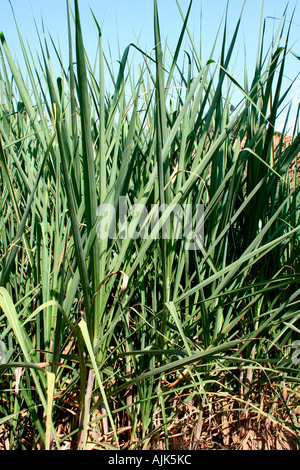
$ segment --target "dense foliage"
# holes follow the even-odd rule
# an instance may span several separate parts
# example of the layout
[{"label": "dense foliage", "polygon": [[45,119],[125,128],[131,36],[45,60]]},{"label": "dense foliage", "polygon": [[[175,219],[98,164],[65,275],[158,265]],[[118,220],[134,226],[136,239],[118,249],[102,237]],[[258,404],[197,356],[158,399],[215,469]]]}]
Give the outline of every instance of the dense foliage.
[{"label": "dense foliage", "polygon": [[[188,29],[189,5],[175,51],[170,59],[161,42],[156,0],[154,4],[154,50],[149,56],[137,44],[128,46],[120,60],[118,74],[114,76],[102,48],[102,33],[97,21],[99,46],[96,66],[92,67],[85,53],[77,0],[73,14],[68,2],[69,60],[65,65],[51,37],[54,52],[61,64],[61,78],[53,75],[48,41],[40,38],[40,54],[35,56],[19,34],[27,76],[22,74],[1,32],[1,79],[6,100],[0,111],[0,303],[1,363],[0,446],[13,449],[68,448],[174,448],[179,445],[191,448],[238,447],[250,428],[258,433],[258,422],[266,432],[277,432],[297,449],[299,438],[297,407],[300,374],[293,342],[300,339],[299,268],[299,199],[296,166],[292,176],[289,170],[299,152],[298,114],[289,147],[284,145],[284,132],[274,147],[275,122],[290,89],[282,88],[286,57],[300,58],[289,47],[290,22],[284,15],[272,45],[265,45],[265,25],[262,13],[256,66],[252,78],[246,69],[244,84],[238,83],[229,70],[241,20],[229,40],[225,17],[220,54],[213,47],[209,61],[203,63]],[[99,239],[99,206],[111,204],[119,216],[121,201],[145,207],[156,236],[132,237],[123,234]],[[172,223],[168,237],[162,237],[161,224],[172,219],[175,205],[190,208],[194,228],[199,204],[205,210],[199,223],[204,235],[197,249],[190,249],[186,232],[180,239]],[[239,106],[233,107],[230,100],[236,89],[243,95]],[[138,216],[129,219],[133,232],[142,233]],[[154,205],[166,205],[166,210],[152,215]],[[132,51],[140,64],[137,69],[129,61]],[[183,40],[189,38],[189,49],[182,55]],[[106,79],[114,85],[113,93],[107,91]]]}]

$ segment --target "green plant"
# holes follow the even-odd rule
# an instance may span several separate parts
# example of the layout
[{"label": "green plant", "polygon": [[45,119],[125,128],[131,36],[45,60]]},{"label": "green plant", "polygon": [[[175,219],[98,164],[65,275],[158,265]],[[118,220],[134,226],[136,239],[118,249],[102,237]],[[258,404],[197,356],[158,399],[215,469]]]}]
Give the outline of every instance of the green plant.
[{"label": "green plant", "polygon": [[[201,430],[205,429],[209,407],[221,405],[216,414],[224,419],[232,413],[233,421],[251,422],[253,414],[278,424],[294,435],[298,447],[298,425],[293,416],[299,373],[290,357],[292,340],[299,334],[299,186],[290,183],[288,169],[299,153],[298,115],[291,146],[274,148],[275,120],[289,90],[281,90],[285,61],[291,52],[288,43],[291,24],[285,14],[269,51],[264,53],[264,22],[262,13],[257,62],[251,84],[246,69],[243,87],[228,70],[239,32],[240,18],[227,45],[227,17],[224,22],[220,60],[214,59],[217,37],[208,61],[203,64],[187,27],[192,0],[186,14],[182,13],[183,24],[174,54],[168,59],[161,42],[157,1],[154,0],[154,53],[146,54],[138,44],[127,46],[120,61],[118,75],[114,77],[102,48],[102,32],[95,17],[99,43],[96,65],[93,69],[85,52],[77,0],[73,14],[68,1],[69,63],[65,65],[50,35],[61,69],[61,77],[54,78],[48,42],[40,37],[40,55],[36,57],[19,36],[28,77],[25,82],[1,32],[1,79],[4,83],[7,109],[2,108],[0,119],[1,210],[0,215],[1,343],[13,351],[13,358],[1,362],[2,392],[0,427],[7,448],[129,448],[174,447],[174,435],[182,430],[192,409],[193,428],[188,445],[193,449],[201,445]],[[128,206],[139,204],[148,210],[150,224],[151,208],[166,203],[166,210],[154,217],[152,237],[98,239],[98,228],[103,221],[96,211],[102,204],[111,204],[119,216],[121,196]],[[188,240],[177,237],[172,224],[169,239],[162,238],[160,226],[174,216],[174,206],[190,205],[194,227],[197,204],[204,204],[204,240],[198,250],[188,250]],[[278,410],[260,406],[259,398],[270,391],[278,398]],[[135,48],[141,59],[137,77],[129,60],[131,48]],[[232,109],[231,96],[236,88],[244,97],[237,109]],[[189,36],[189,49],[179,63],[185,34]],[[105,81],[109,75],[114,86],[113,94],[108,96]],[[138,216],[131,221],[131,229],[142,233]],[[230,445],[225,430],[218,445]],[[75,24],[75,52],[72,47],[72,16]]]}]

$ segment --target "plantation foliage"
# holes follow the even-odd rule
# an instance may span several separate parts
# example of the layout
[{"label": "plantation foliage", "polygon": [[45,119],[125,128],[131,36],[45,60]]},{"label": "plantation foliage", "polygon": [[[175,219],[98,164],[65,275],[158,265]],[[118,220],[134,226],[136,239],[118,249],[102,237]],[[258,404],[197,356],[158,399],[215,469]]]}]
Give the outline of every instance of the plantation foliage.
[{"label": "plantation foliage", "polygon": [[[246,432],[260,420],[265,429],[292,438],[294,448],[298,446],[297,404],[300,378],[296,342],[300,338],[299,269],[300,265],[299,220],[299,196],[296,166],[289,172],[300,150],[298,112],[289,147],[284,145],[285,128],[275,147],[275,123],[290,90],[283,87],[286,58],[300,59],[288,43],[293,18],[282,18],[272,44],[265,44],[265,21],[262,13],[256,65],[252,75],[246,69],[244,83],[239,83],[231,71],[231,62],[237,41],[241,19],[229,34],[226,14],[208,60],[203,61],[187,26],[192,3],[183,15],[176,49],[170,54],[161,39],[157,4],[154,0],[154,49],[146,54],[137,43],[128,45],[119,61],[116,76],[102,47],[102,32],[97,19],[98,49],[94,66],[86,55],[77,0],[68,5],[69,58],[65,64],[53,39],[40,37],[40,51],[33,52],[18,32],[26,71],[20,69],[2,32],[1,41],[0,174],[0,370],[1,377],[0,446],[15,449],[113,448],[120,449],[176,448],[179,439],[184,448],[236,447]],[[99,237],[99,231],[109,220],[98,207],[112,207],[118,221],[121,210],[120,201],[129,207],[145,207],[147,217],[128,217],[131,233],[147,235],[151,223],[154,236],[125,236],[117,223],[115,237]],[[192,227],[203,234],[198,245],[192,250],[187,231],[178,236],[174,207],[188,209]],[[53,56],[61,64],[61,77],[54,76],[51,63]],[[232,106],[232,95],[238,90],[242,99],[238,105]],[[198,206],[203,208],[202,217],[197,217]],[[213,436],[209,430],[218,429]]]}]

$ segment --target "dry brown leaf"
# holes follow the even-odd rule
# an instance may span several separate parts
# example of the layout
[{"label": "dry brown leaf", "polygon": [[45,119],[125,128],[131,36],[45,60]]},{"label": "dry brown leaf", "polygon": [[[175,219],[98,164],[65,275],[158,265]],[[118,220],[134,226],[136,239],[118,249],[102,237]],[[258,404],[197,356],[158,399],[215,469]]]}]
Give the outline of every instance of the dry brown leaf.
[{"label": "dry brown leaf", "polygon": [[129,278],[127,274],[124,272],[120,270],[119,270],[108,274],[100,284],[95,292],[93,296],[92,303],[92,305],[94,301],[96,296],[99,292],[101,288],[110,277],[116,274],[117,274],[121,273],[123,276],[123,280],[121,288],[121,296],[127,287]]}]

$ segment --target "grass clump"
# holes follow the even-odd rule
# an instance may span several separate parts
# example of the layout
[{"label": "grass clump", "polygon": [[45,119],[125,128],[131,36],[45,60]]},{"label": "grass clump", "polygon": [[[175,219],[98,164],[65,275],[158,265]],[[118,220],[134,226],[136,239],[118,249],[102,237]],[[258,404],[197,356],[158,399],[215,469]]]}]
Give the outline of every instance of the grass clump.
[{"label": "grass clump", "polygon": [[[34,56],[19,34],[27,76],[25,81],[2,33],[0,78],[4,85],[6,105],[1,107],[0,126],[0,221],[1,391],[0,446],[11,449],[118,449],[281,448],[299,448],[299,368],[294,343],[299,337],[299,199],[296,169],[291,177],[290,168],[299,153],[298,113],[289,146],[283,145],[286,127],[274,146],[275,123],[289,89],[282,89],[286,58],[293,53],[288,45],[292,19],[288,20],[285,13],[271,45],[265,54],[265,26],[262,14],[257,60],[253,78],[246,72],[243,86],[231,75],[230,66],[239,31],[241,17],[228,43],[226,18],[218,33],[222,35],[220,59],[215,60],[217,37],[208,61],[203,62],[187,28],[191,2],[184,18],[176,49],[169,62],[161,41],[157,4],[154,0],[154,50],[149,56],[137,44],[128,46],[120,59],[118,74],[114,76],[102,47],[102,32],[95,17],[98,34],[98,54],[94,69],[85,53],[78,1],[74,1],[74,15],[68,3],[69,62],[65,64],[54,46],[61,68],[61,77],[54,77],[47,40],[40,39],[40,55]],[[180,208],[189,208],[191,225],[202,229],[203,237],[194,250],[187,232],[177,235],[175,222]],[[117,219],[126,205],[136,211],[113,237],[101,237],[101,230],[108,230],[107,212],[98,211],[100,207],[112,208]],[[141,60],[136,73],[129,60],[133,47]],[[236,89],[243,95],[240,104],[234,108],[230,102]],[[184,36],[189,36],[189,48],[180,64]],[[113,93],[107,93],[107,76],[113,85]],[[197,218],[197,207],[203,207],[202,218]],[[166,211],[154,211],[165,204]]]}]

